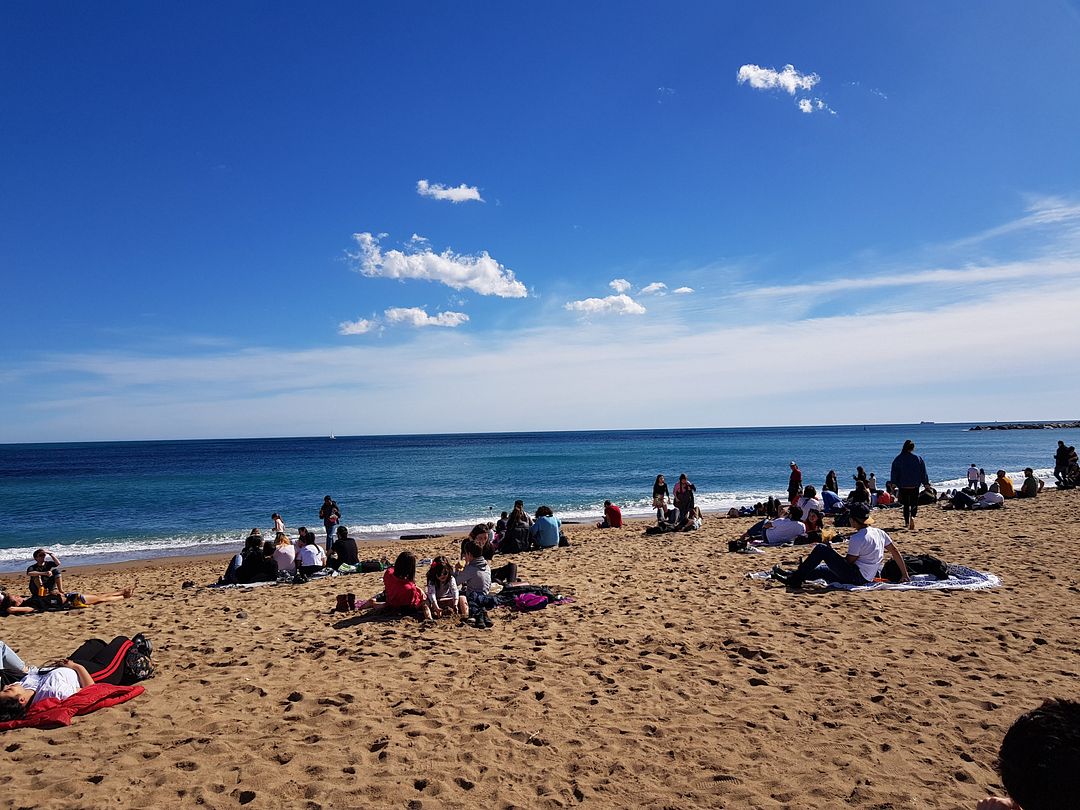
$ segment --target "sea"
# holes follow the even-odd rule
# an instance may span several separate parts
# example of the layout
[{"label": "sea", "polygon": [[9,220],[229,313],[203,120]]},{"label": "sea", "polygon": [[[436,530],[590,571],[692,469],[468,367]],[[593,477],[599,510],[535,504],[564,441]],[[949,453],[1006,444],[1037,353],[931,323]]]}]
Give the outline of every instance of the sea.
[{"label": "sea", "polygon": [[547,504],[567,523],[599,520],[605,498],[619,504],[626,516],[651,515],[651,488],[656,475],[663,472],[671,487],[682,472],[696,485],[698,504],[706,511],[723,511],[785,493],[791,460],[798,462],[806,482],[820,488],[829,469],[836,470],[843,490],[860,464],[884,486],[892,460],[906,438],[914,440],[938,488],[960,485],[971,462],[992,474],[1001,467],[1016,477],[1027,465],[1051,480],[1056,441],[1080,444],[1080,429],[970,431],[971,424],[938,424],[369,436],[0,445],[0,571],[24,570],[39,546],[54,551],[66,566],[236,550],[253,527],[269,532],[272,512],[280,513],[291,535],[303,524],[322,532],[318,511],[325,495],[332,495],[342,511],[342,522],[356,539],[383,540],[407,534],[462,533],[479,521],[495,520],[520,497],[530,511]]}]

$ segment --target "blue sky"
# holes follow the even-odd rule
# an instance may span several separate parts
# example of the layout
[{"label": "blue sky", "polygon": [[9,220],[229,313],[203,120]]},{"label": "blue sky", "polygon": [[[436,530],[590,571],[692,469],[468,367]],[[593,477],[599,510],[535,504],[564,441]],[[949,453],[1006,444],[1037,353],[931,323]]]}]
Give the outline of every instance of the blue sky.
[{"label": "blue sky", "polygon": [[1080,14],[1076,3],[774,4],[766,11],[720,3],[272,3],[185,4],[6,3],[0,28],[1,260],[7,323],[0,339],[0,441],[800,424],[1076,417],[1080,287]]}]

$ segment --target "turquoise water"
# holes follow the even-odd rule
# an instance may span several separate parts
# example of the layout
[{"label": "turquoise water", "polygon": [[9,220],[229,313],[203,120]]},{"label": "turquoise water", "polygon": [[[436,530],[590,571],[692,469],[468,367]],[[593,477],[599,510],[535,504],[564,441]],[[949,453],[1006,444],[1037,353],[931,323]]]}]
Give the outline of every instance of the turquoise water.
[{"label": "turquoise water", "polygon": [[33,549],[43,546],[56,550],[66,564],[77,564],[233,549],[252,526],[269,529],[271,512],[280,512],[291,531],[302,525],[321,528],[317,515],[324,494],[332,494],[354,536],[375,538],[468,526],[508,509],[520,497],[530,510],[546,503],[565,519],[594,519],[606,497],[622,505],[626,514],[648,514],[654,475],[663,471],[671,486],[682,471],[695,482],[701,507],[717,511],[785,492],[790,459],[798,461],[806,482],[820,487],[829,468],[837,470],[842,489],[859,464],[876,473],[882,486],[904,438],[915,440],[935,482],[958,482],[972,461],[991,473],[1000,467],[1015,472],[1032,465],[1048,477],[1057,440],[1080,444],[1080,430],[968,431],[969,425],[864,426],[541,433],[0,445],[0,571],[25,567]]}]

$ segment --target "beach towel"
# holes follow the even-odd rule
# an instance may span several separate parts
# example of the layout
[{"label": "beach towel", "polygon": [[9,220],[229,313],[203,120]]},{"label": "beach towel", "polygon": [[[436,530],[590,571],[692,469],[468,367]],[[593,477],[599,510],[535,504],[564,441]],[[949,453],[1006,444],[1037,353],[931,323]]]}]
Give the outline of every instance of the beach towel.
[{"label": "beach towel", "polygon": [[56,698],[48,698],[32,705],[25,716],[16,720],[0,722],[0,732],[21,727],[54,728],[70,725],[74,717],[86,714],[127,701],[143,693],[144,689],[141,685],[121,686],[104,683],[96,683],[82,689],[75,694],[62,701]]},{"label": "beach towel", "polygon": [[[998,587],[1001,583],[1000,578],[990,572],[981,572],[964,566],[948,564],[949,578],[940,581],[932,575],[916,575],[907,583],[895,583],[879,580],[863,585],[850,585],[837,582],[829,582],[823,578],[809,579],[805,583],[836,590],[853,591],[889,590],[980,590]],[[761,579],[771,579],[770,570],[748,574],[748,578]]]}]

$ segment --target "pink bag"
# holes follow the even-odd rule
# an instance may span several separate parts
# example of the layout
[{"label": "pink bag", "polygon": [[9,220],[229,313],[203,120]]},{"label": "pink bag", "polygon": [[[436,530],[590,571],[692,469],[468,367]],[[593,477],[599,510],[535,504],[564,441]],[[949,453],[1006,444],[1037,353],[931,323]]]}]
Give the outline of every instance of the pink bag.
[{"label": "pink bag", "polygon": [[514,605],[517,610],[523,612],[541,609],[546,607],[548,603],[547,598],[541,595],[533,593],[523,593],[516,596],[514,601]]}]

